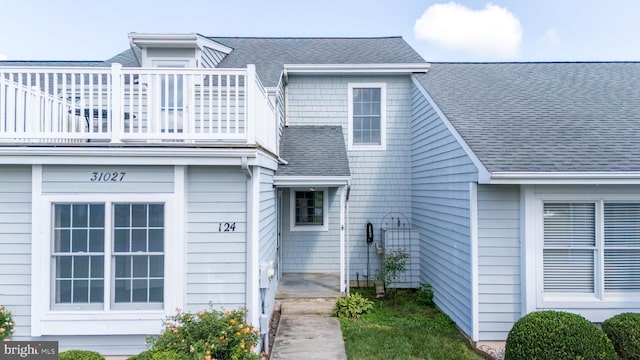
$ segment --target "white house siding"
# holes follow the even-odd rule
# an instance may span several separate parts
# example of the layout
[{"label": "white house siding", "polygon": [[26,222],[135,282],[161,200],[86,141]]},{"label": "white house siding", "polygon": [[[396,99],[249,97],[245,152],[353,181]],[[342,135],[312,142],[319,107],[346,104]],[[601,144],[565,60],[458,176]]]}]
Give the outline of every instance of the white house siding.
[{"label": "white house siding", "polygon": [[13,340],[29,340],[30,328],[30,292],[31,257],[30,253],[31,245],[31,166],[0,166],[0,305],[12,311],[14,320],[16,324]]},{"label": "white house siding", "polygon": [[414,227],[420,232],[422,268],[422,281],[433,285],[436,304],[455,321],[458,326],[468,335],[472,335],[472,288],[470,210],[470,182],[477,182],[477,171],[474,165],[444,123],[419,90],[415,88],[413,92],[413,112],[410,141],[412,152],[411,156],[412,200]]},{"label": "white house siding", "polygon": [[340,249],[339,216],[340,200],[336,188],[329,188],[328,195],[329,216],[328,221],[328,231],[291,231],[290,224],[291,209],[290,198],[293,190],[283,189],[282,208],[283,225],[281,230],[282,234],[282,272],[309,273],[329,272],[338,273],[340,269]]},{"label": "white house siding", "polygon": [[[260,223],[259,236],[260,240],[259,249],[259,258],[260,262],[273,261],[274,269],[277,273],[277,244],[276,193],[273,187],[273,170],[261,168],[260,181],[261,179],[260,190]],[[269,316],[273,311],[275,303],[275,296],[277,285],[277,280],[275,277],[269,282],[269,287],[261,291],[261,311]]]},{"label": "white house siding", "polygon": [[[375,241],[380,243],[380,228],[393,217],[402,216],[410,224],[412,220],[411,211],[411,170],[410,163],[411,143],[407,140],[410,136],[411,106],[411,82],[409,76],[289,76],[288,120],[291,125],[342,125],[346,145],[348,130],[348,83],[386,83],[387,101],[387,111],[386,126],[387,137],[386,150],[374,151],[348,151],[352,179],[349,203],[348,235],[350,259],[350,279],[355,280],[357,274],[361,280],[366,280],[365,275],[369,274],[372,280],[375,270],[379,268],[380,260],[373,245],[366,245],[366,223],[371,220],[375,230]],[[370,261],[369,270],[367,264],[367,251],[369,251]]]},{"label": "white house siding", "polygon": [[521,297],[520,232],[520,195],[519,186],[497,185],[478,185],[478,282],[479,304],[479,340],[505,340],[513,324],[521,317]]},{"label": "white house siding", "polygon": [[[223,307],[228,309],[246,307],[246,261],[247,179],[240,167],[188,167],[187,194],[187,272],[186,276],[187,308],[193,311],[207,308],[210,301],[216,308]],[[227,223],[235,225],[235,230],[224,231]]]}]

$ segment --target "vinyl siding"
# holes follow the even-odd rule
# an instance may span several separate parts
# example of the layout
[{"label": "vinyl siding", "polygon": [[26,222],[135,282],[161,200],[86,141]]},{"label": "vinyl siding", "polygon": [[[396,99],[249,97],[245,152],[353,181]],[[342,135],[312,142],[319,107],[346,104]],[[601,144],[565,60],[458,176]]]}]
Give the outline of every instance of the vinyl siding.
[{"label": "vinyl siding", "polygon": [[469,183],[477,181],[477,170],[472,162],[423,95],[418,89],[414,88],[412,97],[413,113],[411,128],[412,167],[411,172],[414,228],[420,232],[422,265],[421,270],[421,281],[432,284],[434,291],[434,299],[437,305],[454,320],[459,327],[468,335],[472,335],[472,301],[470,203]]},{"label": "vinyl siding", "polygon": [[479,340],[505,340],[513,324],[520,318],[521,310],[521,283],[520,246],[520,193],[519,186],[478,185],[478,281],[479,303]]},{"label": "vinyl siding", "polygon": [[[211,301],[215,307],[238,308],[246,307],[246,245],[246,230],[247,190],[246,177],[239,167],[189,167],[187,185],[187,247],[186,302],[188,310],[197,311],[208,307]],[[219,224],[235,223],[235,231],[219,231]]]},{"label": "vinyl siding", "polygon": [[[357,274],[361,280],[366,280],[365,274],[372,278],[380,263],[380,257],[376,254],[374,245],[368,246],[366,242],[366,225],[369,220],[374,226],[374,241],[380,243],[380,228],[393,217],[403,217],[411,226],[411,172],[410,163],[411,145],[407,140],[410,136],[411,104],[411,82],[408,76],[289,76],[289,85],[288,120],[291,125],[340,125],[343,129],[346,145],[349,125],[348,116],[348,83],[386,83],[387,101],[387,111],[386,126],[387,137],[386,150],[374,151],[348,151],[352,179],[349,203],[349,215],[348,232],[350,260],[350,279],[355,280]],[[335,252],[339,250],[339,238],[336,232],[336,247]],[[369,251],[369,266],[366,258]],[[286,246],[286,237],[282,246]],[[338,197],[334,201],[339,204]]]},{"label": "vinyl siding", "polygon": [[0,255],[0,305],[4,306],[13,313],[13,319],[16,324],[13,340],[29,340],[30,330],[30,310],[31,293],[30,289],[31,273],[31,166],[10,166],[2,165],[0,169]]},{"label": "vinyl siding", "polygon": [[[259,258],[261,263],[267,261],[273,261],[275,269],[277,274],[277,235],[276,202],[276,193],[273,187],[273,171],[262,167],[260,170],[260,225],[259,236],[260,240],[259,249]],[[277,285],[277,281],[275,276],[270,282],[268,287],[261,294],[264,307],[261,311],[268,316],[270,316],[275,305],[275,297]]]}]

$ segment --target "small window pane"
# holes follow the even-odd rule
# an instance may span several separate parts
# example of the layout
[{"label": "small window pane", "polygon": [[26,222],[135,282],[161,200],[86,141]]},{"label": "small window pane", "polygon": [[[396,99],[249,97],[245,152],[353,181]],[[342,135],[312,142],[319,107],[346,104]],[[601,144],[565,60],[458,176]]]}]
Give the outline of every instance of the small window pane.
[{"label": "small window pane", "polygon": [[147,205],[143,205],[137,204],[136,205],[132,205],[132,226],[135,227],[146,227],[147,225]]},{"label": "small window pane", "polygon": [[73,264],[74,262],[73,274],[74,278],[88,278],[89,274],[89,257],[87,256],[76,256],[75,255]]},{"label": "small window pane", "polygon": [[89,251],[92,252],[104,252],[104,229],[94,230],[93,229],[89,231]]},{"label": "small window pane", "polygon": [[150,204],[149,207],[149,226],[152,227],[163,227],[164,225],[164,206],[161,204]]},{"label": "small window pane", "polygon": [[87,230],[85,229],[77,229],[79,230],[74,229],[72,232],[72,252],[88,252],[88,246],[87,241],[88,243]]},{"label": "small window pane", "polygon": [[131,252],[147,252],[147,234],[146,229],[132,229],[132,233]]},{"label": "small window pane", "polygon": [[115,280],[115,293],[114,297],[116,303],[126,302],[130,302],[131,294],[130,280]]},{"label": "small window pane", "polygon": [[71,227],[71,205],[56,204],[54,208],[55,208],[54,215],[54,227],[58,228],[63,227]]},{"label": "small window pane", "polygon": [[104,228],[104,220],[105,216],[104,211],[104,205],[102,204],[93,204],[91,205],[90,206],[90,227]]},{"label": "small window pane", "polygon": [[116,204],[114,207],[115,222],[114,220],[115,227],[129,227],[131,223],[130,220],[130,209],[129,205],[120,204]]},{"label": "small window pane", "polygon": [[90,302],[93,303],[99,303],[103,302],[104,294],[104,281],[102,280],[91,280],[90,283]]},{"label": "small window pane", "polygon": [[164,235],[164,231],[161,229],[150,229],[149,232],[149,252],[163,252]]},{"label": "small window pane", "polygon": [[72,227],[87,227],[88,223],[88,205],[84,204],[78,204],[72,206]]},{"label": "small window pane", "polygon": [[149,281],[149,302],[163,302],[163,294],[164,290],[163,285],[163,280],[153,279]]},{"label": "small window pane", "polygon": [[55,230],[54,233],[55,244],[54,247],[54,252],[71,252],[71,234],[70,230]]},{"label": "small window pane", "polygon": [[147,277],[148,275],[148,257],[146,256],[133,256],[133,277],[136,278],[143,277]]},{"label": "small window pane", "polygon": [[56,303],[70,303],[72,298],[72,280],[56,280],[56,286],[57,291],[56,294]]},{"label": "small window pane", "polygon": [[149,276],[152,277],[163,277],[164,275],[164,256],[149,256],[149,269],[150,271]]},{"label": "small window pane", "polygon": [[132,301],[135,302],[147,302],[147,281],[146,279],[142,280],[136,279],[134,280],[133,281],[133,292]]},{"label": "small window pane", "polygon": [[130,248],[129,229],[116,229],[114,232],[114,252],[130,252]]},{"label": "small window pane", "polygon": [[73,280],[73,303],[87,303],[89,299],[89,287],[88,280]]},{"label": "small window pane", "polygon": [[131,270],[132,264],[131,256],[115,256],[115,274],[116,278],[120,278],[131,277]]},{"label": "small window pane", "polygon": [[73,256],[60,256],[56,258],[56,277],[62,279],[68,279],[72,277],[73,261]]},{"label": "small window pane", "polygon": [[104,260],[103,256],[91,256],[90,259],[91,278],[103,278],[104,276]]}]

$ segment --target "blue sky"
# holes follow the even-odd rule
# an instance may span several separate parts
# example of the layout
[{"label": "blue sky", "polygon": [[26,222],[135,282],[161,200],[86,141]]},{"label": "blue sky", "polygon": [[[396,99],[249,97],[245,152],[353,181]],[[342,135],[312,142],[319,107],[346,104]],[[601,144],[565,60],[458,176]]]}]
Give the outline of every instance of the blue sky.
[{"label": "blue sky", "polygon": [[0,59],[21,60],[104,60],[128,47],[127,32],[164,32],[199,33],[212,36],[281,36],[286,37],[341,36],[383,36],[400,35],[428,61],[561,61],[640,60],[640,0],[495,0],[491,2],[474,0],[443,1],[409,0],[380,1],[376,0],[230,0],[127,0],[94,1],[86,0],[2,0],[0,4],[2,19],[0,23]]}]

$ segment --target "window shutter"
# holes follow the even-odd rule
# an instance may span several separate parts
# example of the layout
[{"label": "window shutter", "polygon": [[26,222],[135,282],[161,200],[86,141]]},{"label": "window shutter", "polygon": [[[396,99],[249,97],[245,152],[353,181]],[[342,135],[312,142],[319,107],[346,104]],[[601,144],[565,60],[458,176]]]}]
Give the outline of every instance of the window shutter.
[{"label": "window shutter", "polygon": [[594,254],[596,242],[595,229],[595,203],[544,203],[544,248],[543,252],[544,272],[544,292],[551,292],[594,293]]},{"label": "window shutter", "polygon": [[623,292],[640,290],[640,204],[632,203],[606,203],[604,207],[604,226],[605,248],[604,254],[605,270],[604,274],[605,286],[605,291]]}]

